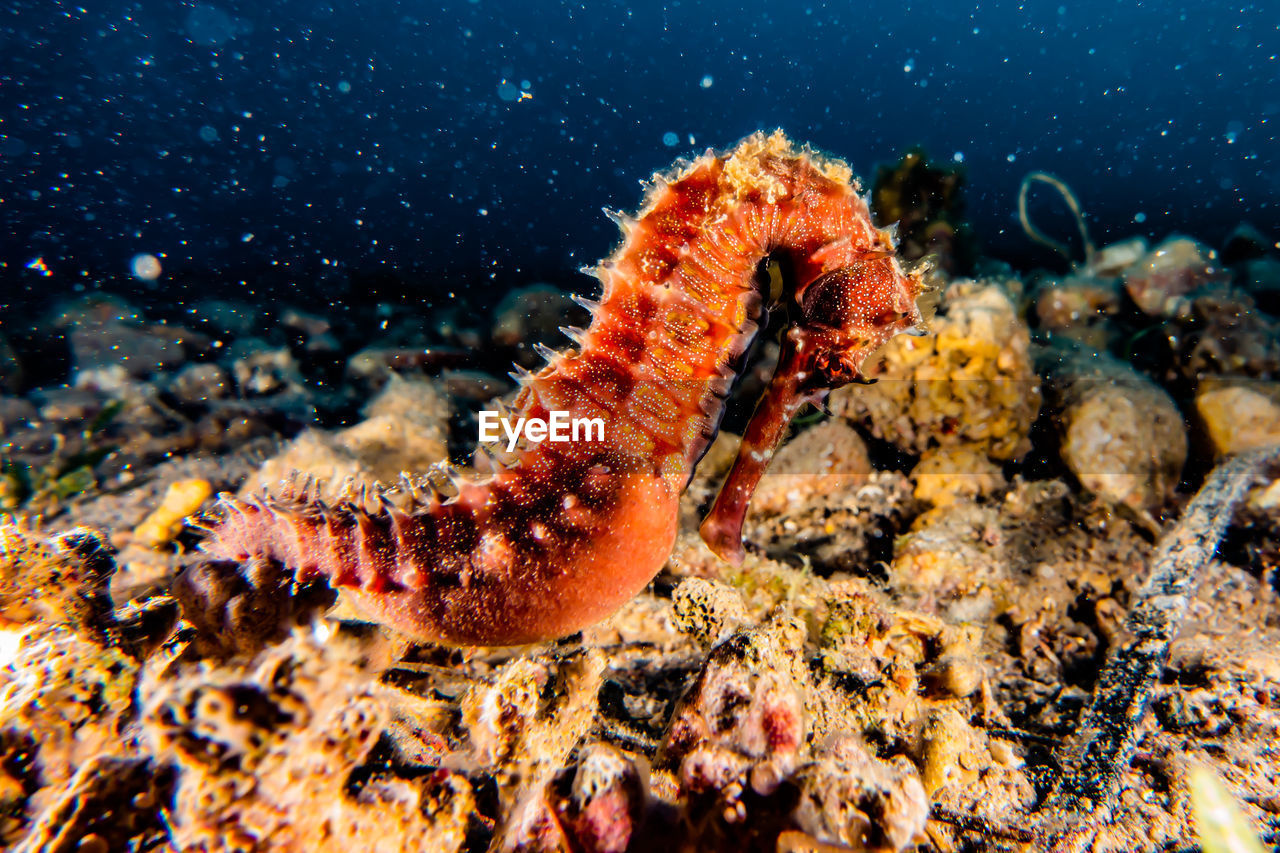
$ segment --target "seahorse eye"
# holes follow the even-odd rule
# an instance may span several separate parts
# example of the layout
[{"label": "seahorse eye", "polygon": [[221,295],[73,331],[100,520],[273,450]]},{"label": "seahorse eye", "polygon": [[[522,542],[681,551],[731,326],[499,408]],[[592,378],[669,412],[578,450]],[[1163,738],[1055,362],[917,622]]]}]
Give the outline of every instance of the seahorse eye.
[{"label": "seahorse eye", "polygon": [[826,273],[811,283],[800,293],[800,307],[806,325],[818,325],[832,327],[839,327],[843,325],[841,321],[848,311],[847,302],[850,270],[841,269]]},{"label": "seahorse eye", "polygon": [[876,258],[826,273],[811,283],[801,293],[801,308],[806,324],[848,330],[889,325],[901,318],[897,303],[901,285],[900,277],[890,258]]}]

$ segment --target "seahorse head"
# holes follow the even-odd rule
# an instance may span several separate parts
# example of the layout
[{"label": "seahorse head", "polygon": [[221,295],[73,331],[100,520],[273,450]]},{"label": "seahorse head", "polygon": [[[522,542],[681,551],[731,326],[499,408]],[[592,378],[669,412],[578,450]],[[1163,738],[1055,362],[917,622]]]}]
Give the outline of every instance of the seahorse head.
[{"label": "seahorse head", "polygon": [[801,317],[791,331],[812,369],[808,386],[814,390],[830,390],[857,380],[866,357],[898,333],[922,334],[922,316],[917,300],[922,290],[922,273],[905,274],[893,256],[876,255],[823,274],[799,289],[796,295]]},{"label": "seahorse head", "polygon": [[787,426],[805,403],[820,403],[829,391],[860,379],[864,360],[890,338],[904,332],[923,335],[921,310],[917,301],[923,290],[923,268],[906,275],[892,254],[872,252],[820,274],[798,287],[795,296],[800,316],[786,331],[778,364],[769,387],[746,428],[735,463],[701,529],[704,540],[718,554],[733,563],[742,562],[741,528],[748,502],[773,453],[785,437]]}]

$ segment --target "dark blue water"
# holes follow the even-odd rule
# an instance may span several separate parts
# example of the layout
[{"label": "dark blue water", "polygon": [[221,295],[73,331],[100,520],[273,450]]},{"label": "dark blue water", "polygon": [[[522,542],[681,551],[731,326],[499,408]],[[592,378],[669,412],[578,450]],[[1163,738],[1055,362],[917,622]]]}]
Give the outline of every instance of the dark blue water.
[{"label": "dark blue water", "polygon": [[296,288],[313,300],[350,299],[390,281],[419,294],[498,294],[538,278],[572,284],[572,270],[607,253],[616,236],[600,207],[635,208],[642,178],[708,146],[725,147],[752,130],[777,127],[849,160],[863,176],[917,142],[942,162],[962,162],[968,171],[970,212],[987,253],[1023,262],[1040,260],[1013,218],[1019,179],[1034,168],[1062,175],[1080,194],[1097,240],[1184,231],[1213,243],[1243,219],[1279,239],[1280,8],[1248,3],[1042,3],[770,4],[686,3],[399,2],[63,2],[23,0],[0,11],[0,211],[5,225],[0,289],[12,296],[125,285],[133,256],[153,252],[163,264],[155,295],[177,300],[194,291]]}]

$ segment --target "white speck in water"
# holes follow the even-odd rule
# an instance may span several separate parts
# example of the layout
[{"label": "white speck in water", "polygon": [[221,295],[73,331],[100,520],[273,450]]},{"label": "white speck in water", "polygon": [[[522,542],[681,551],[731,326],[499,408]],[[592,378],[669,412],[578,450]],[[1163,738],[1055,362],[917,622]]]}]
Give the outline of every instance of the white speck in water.
[{"label": "white speck in water", "polygon": [[953,161],[959,163],[964,162],[965,156],[962,151],[955,151],[953,155]]},{"label": "white speck in water", "polygon": [[1134,215],[1133,219],[1135,223],[1140,224],[1144,223],[1147,219],[1147,215],[1143,212],[1139,211]]},{"label": "white speck in water", "polygon": [[668,147],[673,147],[679,144],[679,136],[674,132],[665,132],[662,139],[663,144]]},{"label": "white speck in water", "polygon": [[161,275],[162,267],[159,259],[156,255],[148,253],[141,253],[133,257],[131,261],[131,271],[136,278],[146,281],[153,281]]},{"label": "white speck in water", "polygon": [[703,76],[700,82],[700,86],[705,89],[710,88],[714,84],[714,80],[712,76],[708,74]]}]

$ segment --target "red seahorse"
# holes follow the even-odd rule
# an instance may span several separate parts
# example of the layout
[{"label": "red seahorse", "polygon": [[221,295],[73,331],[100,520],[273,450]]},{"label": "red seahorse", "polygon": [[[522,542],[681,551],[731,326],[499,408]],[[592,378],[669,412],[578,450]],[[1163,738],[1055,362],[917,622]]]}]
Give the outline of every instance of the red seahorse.
[{"label": "red seahorse", "polygon": [[796,410],[856,378],[866,356],[900,331],[918,331],[922,272],[903,273],[889,232],[875,227],[847,164],[795,146],[780,131],[750,136],[726,153],[709,152],[654,179],[637,218],[615,215],[624,235],[620,247],[594,270],[604,288],[588,329],[568,330],[577,348],[549,354],[547,366],[527,379],[515,403],[515,416],[548,419],[552,411],[605,420],[605,438],[529,445],[486,480],[456,482],[456,495],[429,494],[413,481],[378,495],[380,507],[363,499],[326,507],[305,489],[268,501],[228,500],[205,550],[216,560],[274,559],[293,569],[300,580],[320,575],[347,592],[367,615],[417,637],[444,642],[491,645],[524,643],[568,634],[606,616],[644,587],[661,568],[674,546],[679,495],[716,432],[730,385],[767,308],[757,277],[758,265],[769,256],[785,258],[793,286],[776,298],[791,312],[776,373],[746,430],[735,465],[701,530],[711,549],[730,561],[741,561],[740,529],[749,498]]}]

